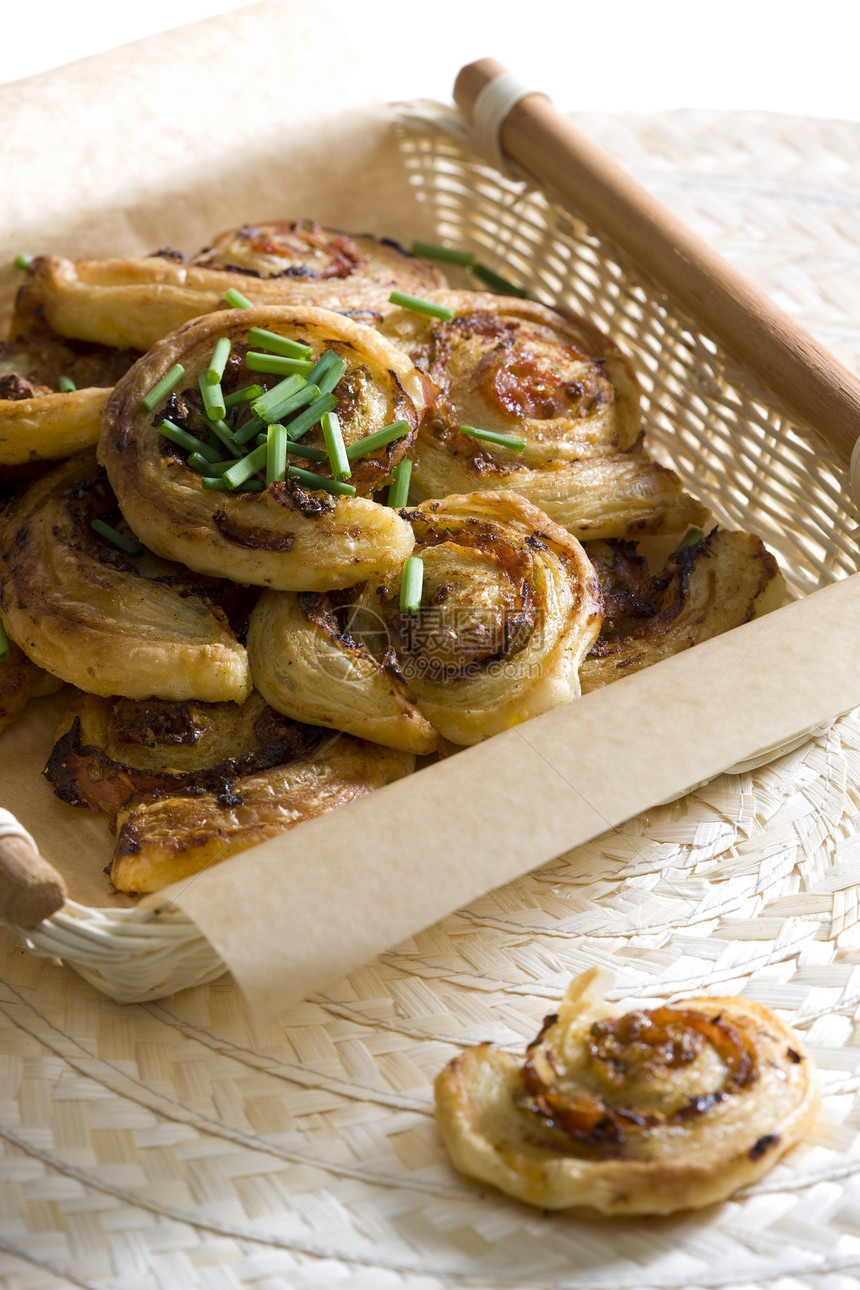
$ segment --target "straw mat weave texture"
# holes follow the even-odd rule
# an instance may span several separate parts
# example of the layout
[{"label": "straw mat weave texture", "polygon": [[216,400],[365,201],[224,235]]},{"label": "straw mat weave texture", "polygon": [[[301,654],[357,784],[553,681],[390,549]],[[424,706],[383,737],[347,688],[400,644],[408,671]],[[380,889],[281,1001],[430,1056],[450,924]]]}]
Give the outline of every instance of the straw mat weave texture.
[{"label": "straw mat weave texture", "polygon": [[[677,803],[662,806],[454,914],[276,1021],[255,1023],[228,978],[159,1001],[122,1008],[61,966],[29,955],[5,932],[0,940],[0,1282],[5,1290],[53,1290],[70,1285],[115,1290],[315,1290],[445,1290],[449,1287],[602,1290],[732,1286],[740,1290],[851,1290],[860,1280],[860,924],[857,893],[860,880],[860,717],[850,714],[798,751],[747,775],[723,776]],[[822,1073],[826,1109],[818,1129],[752,1192],[697,1215],[650,1221],[586,1223],[534,1211],[470,1186],[448,1167],[434,1128],[431,1085],[437,1070],[465,1045],[490,1039],[521,1053],[574,974],[594,964],[614,972],[613,997],[646,1001],[691,991],[744,994],[777,1009],[802,1032]],[[764,117],[678,113],[647,118],[583,119],[585,128],[847,360],[860,367],[860,178],[850,168],[860,149],[860,126]],[[833,575],[857,566],[848,542],[834,557]]]}]

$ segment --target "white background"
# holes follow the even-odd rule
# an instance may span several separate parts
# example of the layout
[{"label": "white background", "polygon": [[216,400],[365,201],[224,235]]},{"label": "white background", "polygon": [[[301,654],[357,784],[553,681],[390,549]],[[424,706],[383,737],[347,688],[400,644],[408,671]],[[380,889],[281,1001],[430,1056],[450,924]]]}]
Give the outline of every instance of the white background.
[{"label": "white background", "polygon": [[[860,3],[856,0],[710,0],[588,0],[420,0],[317,0],[318,8],[345,32],[360,58],[366,95],[390,100],[425,96],[448,101],[458,67],[478,57],[494,55],[526,82],[549,93],[561,110],[651,111],[681,107],[760,110],[860,120]],[[0,82],[15,80],[134,40],[242,6],[223,0],[147,0],[143,5],[121,0],[49,0],[40,4],[6,0],[0,25]],[[320,67],[321,78],[337,76],[337,67]]]}]

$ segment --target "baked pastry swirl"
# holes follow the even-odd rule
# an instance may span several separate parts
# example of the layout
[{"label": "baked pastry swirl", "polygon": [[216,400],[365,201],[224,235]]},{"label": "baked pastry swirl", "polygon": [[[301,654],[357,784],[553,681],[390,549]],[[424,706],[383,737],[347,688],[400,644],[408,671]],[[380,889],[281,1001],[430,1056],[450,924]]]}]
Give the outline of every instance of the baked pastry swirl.
[{"label": "baked pastry swirl", "polygon": [[145,551],[138,558],[127,554],[92,530],[92,521],[105,520],[115,527],[123,524],[104,474],[91,451],[74,456],[35,483],[13,503],[0,522],[0,614],[8,634],[35,664],[91,693],[139,698],[154,695],[165,698],[243,701],[251,689],[247,656],[222,612],[186,572],[173,565],[166,567]]},{"label": "baked pastry swirl", "polygon": [[219,235],[210,246],[187,262],[180,253],[167,249],[143,258],[76,261],[49,256],[36,257],[27,268],[27,277],[17,297],[15,326],[18,332],[30,331],[46,322],[60,334],[120,347],[131,346],[144,350],[191,319],[224,308],[225,292],[235,287],[256,304],[306,304],[342,311],[386,312],[392,289],[418,295],[445,285],[437,268],[409,254],[393,241],[368,235],[355,236],[325,228],[310,220],[268,222],[231,229]]},{"label": "baked pastry swirl", "polygon": [[[253,585],[306,590],[338,588],[399,566],[413,547],[412,529],[398,513],[368,496],[390,479],[391,470],[408,450],[424,409],[424,382],[407,358],[368,327],[326,310],[276,305],[270,308],[236,309],[205,315],[159,342],[128,373],[109,400],[98,450],[122,511],[133,531],[154,551],[199,572]],[[158,424],[165,416],[198,435],[209,433],[196,388],[183,389],[153,414],[141,409],[141,399],[178,363],[184,368],[191,388],[197,373],[208,365],[217,340],[227,338],[233,350],[223,380],[224,396],[252,382],[271,388],[279,378],[245,368],[249,331],[255,326],[310,347],[313,362],[327,352],[342,361],[346,369],[332,392],[346,448],[392,423],[403,420],[406,432],[393,442],[354,460],[350,482],[357,496],[335,496],[287,477],[256,493],[243,486],[229,492],[207,489],[199,472],[188,464],[186,452],[159,433]],[[324,458],[319,424],[301,438],[301,445]],[[252,418],[248,405],[241,406],[234,426],[240,435]],[[331,479],[328,462],[300,461]],[[251,441],[239,452],[254,449]]]},{"label": "baked pastry swirl", "polygon": [[715,528],[695,542],[677,549],[669,558],[664,573],[652,579],[631,543],[588,543],[587,549],[600,577],[605,602],[611,610],[598,639],[579,670],[583,694],[587,693],[780,607],[785,599],[785,583],[775,559],[756,535]]},{"label": "baked pastry swirl", "polygon": [[[449,322],[402,309],[390,313],[380,324],[381,333],[403,348],[439,389],[418,440],[412,482],[417,497],[438,497],[481,489],[516,490],[581,539],[679,531],[702,521],[707,511],[684,491],[677,475],[650,460],[641,443],[638,386],[630,363],[609,339],[585,321],[532,302],[484,293],[439,291],[428,298],[454,312]],[[524,442],[521,450],[464,433],[464,425]]]},{"label": "baked pastry swirl", "polygon": [[511,492],[489,492],[429,501],[402,513],[415,533],[415,553],[423,563],[422,607],[414,614],[400,611],[401,569],[334,596],[265,592],[252,613],[247,645],[255,684],[273,707],[295,718],[336,728],[419,753],[433,750],[440,735],[456,744],[473,744],[579,695],[578,666],[597,636],[603,616],[598,580],[578,541],[523,498]]},{"label": "baked pastry swirl", "polygon": [[436,1079],[437,1122],[448,1153],[459,1171],[544,1209],[588,1208],[606,1215],[665,1214],[704,1207],[759,1179],[813,1125],[820,1098],[814,1068],[800,1040],[769,1010],[749,999],[710,997],[686,999],[667,1005],[624,1012],[598,999],[594,969],[573,981],[557,1014],[549,1016],[521,1062],[488,1042],[462,1052]]}]

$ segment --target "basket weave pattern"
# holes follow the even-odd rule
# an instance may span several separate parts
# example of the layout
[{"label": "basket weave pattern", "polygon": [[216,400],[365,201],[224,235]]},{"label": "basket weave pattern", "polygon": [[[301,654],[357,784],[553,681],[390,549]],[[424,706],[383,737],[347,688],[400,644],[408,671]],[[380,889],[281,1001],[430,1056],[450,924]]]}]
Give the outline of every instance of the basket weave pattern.
[{"label": "basket weave pattern", "polygon": [[[254,1023],[229,979],[203,984],[221,969],[183,919],[70,911],[32,939],[35,950],[79,962],[88,945],[92,979],[120,996],[148,1000],[122,1008],[49,959],[34,957],[1,932],[0,1044],[0,1275],[7,1290],[54,1290],[57,1286],[292,1290],[349,1285],[351,1290],[444,1290],[455,1285],[586,1290],[772,1286],[776,1290],[847,1290],[860,1284],[860,1197],[854,1176],[860,1143],[860,1042],[854,1017],[860,1006],[860,846],[853,823],[860,812],[860,718],[852,713],[793,753],[743,775],[724,775],[681,800],[652,810],[447,918],[276,1021]],[[691,992],[740,993],[776,1009],[802,1031],[822,1074],[826,1110],[818,1129],[749,1194],[698,1215],[656,1221],[584,1223],[534,1211],[473,1187],[450,1171],[435,1132],[431,1088],[436,1071],[464,1045],[490,1039],[521,1053],[574,974],[594,964],[614,973],[613,997],[645,1001]],[[435,237],[475,247],[492,266],[589,315],[625,342],[641,368],[653,449],[668,458],[724,522],[757,530],[775,551],[796,594],[857,569],[854,513],[846,499],[846,470],[825,445],[806,436],[606,245],[526,183],[476,164],[456,119],[419,107],[404,113],[403,160]],[[586,126],[620,158],[654,174],[712,239],[719,220],[728,241],[760,220],[768,239],[763,278],[786,256],[776,282],[794,284],[800,303],[816,289],[812,249],[823,225],[845,239],[842,150],[860,145],[860,127],[674,114],[641,122],[589,121]],[[744,158],[792,157],[788,225],[775,225],[783,202],[720,183],[720,166],[736,173],[741,138]],[[838,300],[815,297],[823,340],[838,336],[844,357],[860,356],[860,330],[849,327],[849,293],[860,306],[860,260],[855,251]],[[833,208],[820,202],[820,170],[789,138],[817,142],[820,156],[836,155]],[[688,188],[671,186],[694,143],[701,144]],[[166,1002],[152,998],[185,981],[196,987]],[[815,218],[796,223],[806,184]],[[113,962],[129,943],[137,953],[130,971]]]}]

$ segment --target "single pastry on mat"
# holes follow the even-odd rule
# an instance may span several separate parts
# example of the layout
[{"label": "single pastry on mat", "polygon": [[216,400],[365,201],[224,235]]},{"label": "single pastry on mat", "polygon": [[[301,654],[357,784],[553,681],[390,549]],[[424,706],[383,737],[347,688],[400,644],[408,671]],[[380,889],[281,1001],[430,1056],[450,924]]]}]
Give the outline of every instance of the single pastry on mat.
[{"label": "single pastry on mat", "polygon": [[171,248],[140,258],[75,261],[44,255],[32,260],[17,298],[13,335],[48,324],[62,335],[123,347],[147,348],[194,317],[225,308],[225,292],[236,289],[257,305],[284,303],[313,305],[338,311],[369,310],[379,314],[391,308],[389,297],[393,289],[416,295],[444,286],[444,278],[436,267],[413,256],[388,238],[349,234],[325,228],[310,220],[280,221],[241,226],[218,235],[212,245],[188,261]]},{"label": "single pastry on mat", "polygon": [[32,661],[55,676],[91,693],[139,698],[154,695],[170,699],[244,700],[251,688],[247,656],[223,612],[213,601],[204,585],[176,565],[166,565],[138,546],[122,520],[104,474],[91,450],[70,458],[28,488],[0,518],[0,617],[9,635]]},{"label": "single pastry on mat", "polygon": [[478,292],[442,291],[429,294],[429,301],[450,311],[448,320],[406,309],[393,310],[380,324],[380,332],[403,349],[439,389],[416,443],[412,487],[420,499],[487,489],[510,489],[520,493],[581,539],[682,531],[705,518],[706,508],[683,491],[679,476],[650,460],[642,445],[638,387],[632,365],[611,340],[586,321],[535,302]]},{"label": "single pastry on mat", "polygon": [[62,458],[97,443],[102,415],[110,389],[139,356],[136,351],[122,351],[78,343],[68,344],[45,334],[0,345],[0,466],[16,466],[38,461]]},{"label": "single pastry on mat", "polygon": [[[603,616],[597,577],[579,542],[516,492],[485,492],[431,501],[401,512],[415,535],[414,556],[407,566],[332,596],[264,592],[251,616],[247,643],[255,685],[273,707],[298,719],[325,725],[418,753],[433,751],[441,736],[455,744],[473,744],[579,695],[578,668],[597,636]],[[411,605],[404,601],[411,568],[421,572],[420,586]]]},{"label": "single pastry on mat", "polygon": [[[410,526],[396,511],[369,496],[386,483],[412,442],[424,410],[426,382],[405,356],[368,327],[331,311],[305,307],[237,308],[203,316],[162,340],[132,368],[110,397],[98,451],[129,527],[153,550],[199,572],[248,584],[302,590],[341,588],[400,566],[414,544]],[[155,398],[163,380],[173,391]]]},{"label": "single pastry on mat", "polygon": [[487,1042],[466,1050],[447,1065],[435,1080],[437,1120],[445,1147],[458,1171],[543,1209],[590,1209],[605,1215],[661,1215],[707,1206],[758,1180],[812,1125],[820,1108],[816,1072],[799,1038],[771,1011],[747,998],[693,997],[653,1008],[626,1010],[600,999],[598,974],[592,970],[573,980],[557,1014],[549,1016],[522,1061]]},{"label": "single pastry on mat", "polygon": [[600,578],[606,612],[601,633],[579,670],[582,692],[587,693],[780,607],[785,599],[785,583],[776,561],[757,536],[716,528],[673,551],[662,574],[652,578],[644,558],[638,555],[634,544],[621,541],[587,543],[586,548]]}]

